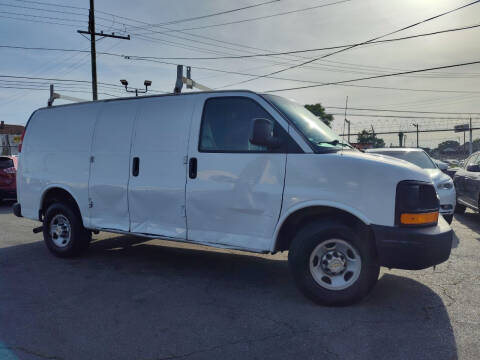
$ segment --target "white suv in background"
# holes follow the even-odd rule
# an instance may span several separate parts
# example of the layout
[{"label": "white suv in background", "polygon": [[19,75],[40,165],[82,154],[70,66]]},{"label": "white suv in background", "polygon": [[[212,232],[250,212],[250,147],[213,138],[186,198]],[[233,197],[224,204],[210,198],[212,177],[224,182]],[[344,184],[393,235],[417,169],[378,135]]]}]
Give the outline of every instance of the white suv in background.
[{"label": "white suv in background", "polygon": [[366,150],[369,153],[374,153],[386,156],[394,157],[398,159],[404,160],[414,164],[423,169],[428,173],[435,185],[438,194],[440,198],[440,212],[448,223],[452,223],[456,202],[456,193],[453,181],[451,177],[444,173],[425,151],[419,148],[377,148]]}]

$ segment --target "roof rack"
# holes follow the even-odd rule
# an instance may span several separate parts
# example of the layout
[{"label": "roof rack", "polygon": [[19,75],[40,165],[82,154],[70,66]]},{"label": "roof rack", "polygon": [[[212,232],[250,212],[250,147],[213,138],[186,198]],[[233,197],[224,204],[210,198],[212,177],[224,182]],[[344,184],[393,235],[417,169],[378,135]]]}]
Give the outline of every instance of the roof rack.
[{"label": "roof rack", "polygon": [[53,103],[55,99],[62,99],[71,101],[76,102],[87,102],[88,100],[78,98],[65,95],[63,95],[54,92],[54,86],[52,83],[50,86],[50,96],[47,103],[48,107],[49,107],[53,106]]},{"label": "roof rack", "polygon": [[177,65],[177,77],[175,86],[174,90],[174,94],[180,94],[183,87],[183,83],[187,85],[187,89],[191,89],[196,88],[203,91],[212,91],[214,90],[210,88],[195,81],[191,79],[191,67],[187,65],[186,77],[183,76],[183,65]]}]

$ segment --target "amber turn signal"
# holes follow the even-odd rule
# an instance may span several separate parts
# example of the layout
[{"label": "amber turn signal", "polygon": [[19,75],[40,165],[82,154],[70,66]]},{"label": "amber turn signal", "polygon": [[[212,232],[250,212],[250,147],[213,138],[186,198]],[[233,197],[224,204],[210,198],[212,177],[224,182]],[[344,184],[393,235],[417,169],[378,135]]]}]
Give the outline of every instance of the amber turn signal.
[{"label": "amber turn signal", "polygon": [[405,213],[401,214],[400,220],[401,224],[410,225],[417,225],[437,223],[439,214],[438,212],[430,212],[426,213]]}]

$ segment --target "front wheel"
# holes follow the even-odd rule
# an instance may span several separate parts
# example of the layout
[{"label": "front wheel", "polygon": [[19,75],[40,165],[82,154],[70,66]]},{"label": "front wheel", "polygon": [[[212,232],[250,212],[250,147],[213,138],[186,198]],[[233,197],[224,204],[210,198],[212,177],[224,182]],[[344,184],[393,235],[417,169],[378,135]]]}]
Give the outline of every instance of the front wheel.
[{"label": "front wheel", "polygon": [[49,206],[46,212],[44,220],[43,233],[45,242],[49,250],[55,255],[61,257],[71,257],[79,255],[88,247],[91,240],[91,233],[83,227],[81,216],[78,211],[68,204],[58,202]]},{"label": "front wheel", "polygon": [[348,305],[359,301],[367,295],[374,286],[378,278],[380,268],[377,262],[375,249],[367,237],[360,237],[355,230],[344,224],[334,220],[327,220],[311,223],[298,232],[291,244],[288,258],[290,267],[297,286],[307,297],[315,302],[325,305]]}]

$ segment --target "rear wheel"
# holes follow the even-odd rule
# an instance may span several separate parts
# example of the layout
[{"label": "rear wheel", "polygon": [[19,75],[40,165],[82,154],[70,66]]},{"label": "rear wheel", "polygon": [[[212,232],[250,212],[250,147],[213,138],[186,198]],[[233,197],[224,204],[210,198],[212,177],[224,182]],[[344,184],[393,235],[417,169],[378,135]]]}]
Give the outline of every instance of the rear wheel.
[{"label": "rear wheel", "polygon": [[55,255],[61,257],[71,257],[80,255],[83,251],[87,249],[91,239],[91,233],[83,227],[81,216],[71,205],[57,202],[49,206],[46,212],[44,220],[43,233],[45,242],[49,250]]},{"label": "rear wheel", "polygon": [[375,250],[369,239],[361,238],[355,230],[335,220],[325,220],[311,223],[299,231],[292,242],[289,253],[289,264],[297,286],[307,297],[316,302],[325,305],[347,305],[357,302],[366,296],[374,286],[378,278],[380,268],[377,262]]}]

